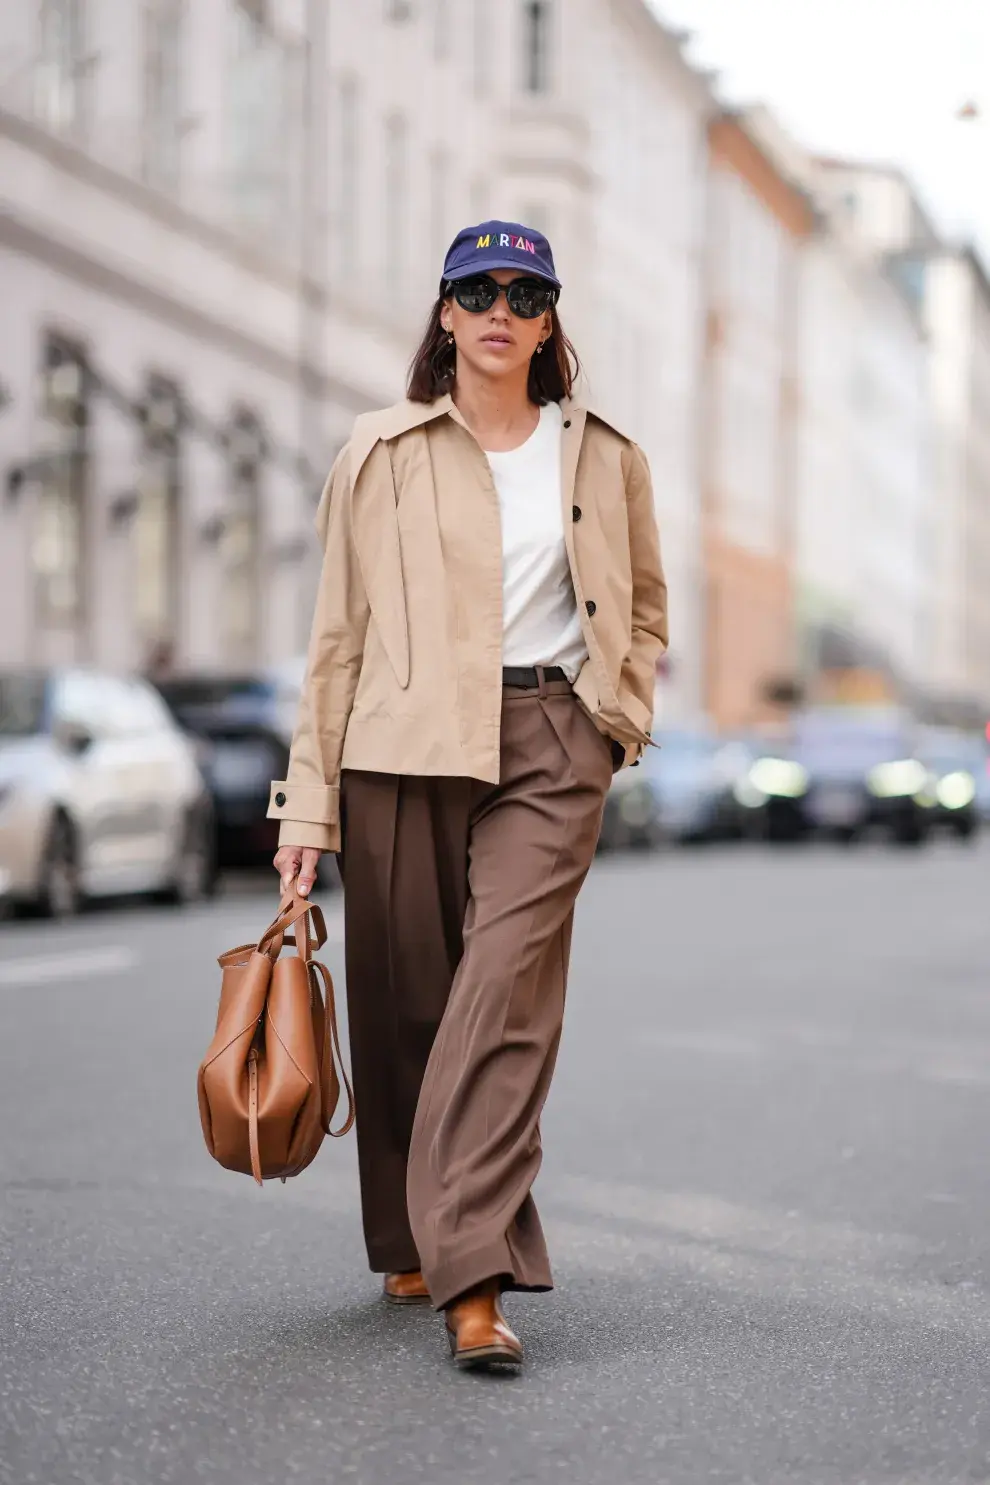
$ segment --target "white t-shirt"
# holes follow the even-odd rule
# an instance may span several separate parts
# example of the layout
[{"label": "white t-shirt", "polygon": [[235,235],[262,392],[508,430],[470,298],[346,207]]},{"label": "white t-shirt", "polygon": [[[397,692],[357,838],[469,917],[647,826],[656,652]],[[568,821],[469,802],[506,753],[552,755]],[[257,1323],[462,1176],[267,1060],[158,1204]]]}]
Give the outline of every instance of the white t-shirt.
[{"label": "white t-shirt", "polygon": [[541,408],[539,423],[530,438],[517,449],[507,452],[486,452],[501,507],[503,570],[503,666],[559,665],[573,682],[588,655],[581,628],[564,539],[561,476],[562,413],[558,404],[550,403]]}]

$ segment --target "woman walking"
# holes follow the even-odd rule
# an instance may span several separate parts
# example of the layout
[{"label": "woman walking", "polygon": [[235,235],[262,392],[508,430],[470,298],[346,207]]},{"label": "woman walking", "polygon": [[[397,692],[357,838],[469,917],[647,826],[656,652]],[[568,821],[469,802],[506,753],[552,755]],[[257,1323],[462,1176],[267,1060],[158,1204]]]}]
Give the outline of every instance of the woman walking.
[{"label": "woman walking", "polygon": [[519,1364],[523,1350],[500,1310],[503,1290],[549,1290],[552,1281],[545,1241],[530,1190],[542,1159],[539,1126],[561,1032],[574,903],[595,851],[605,795],[615,768],[636,762],[650,736],[656,661],[667,643],[666,600],[648,469],[639,448],[570,397],[576,362],[556,311],[560,287],[547,239],[522,225],[493,221],[460,232],[447,254],[439,294],[410,371],[407,402],[359,418],[327,481],[316,524],[326,546],[302,700],[286,780],[273,783],[269,815],[282,821],[276,869],[308,893],[321,850],[339,852],[344,884],[346,971],[364,1228],[371,1270],[384,1274],[385,1298],[445,1310],[450,1349],[459,1365]]}]

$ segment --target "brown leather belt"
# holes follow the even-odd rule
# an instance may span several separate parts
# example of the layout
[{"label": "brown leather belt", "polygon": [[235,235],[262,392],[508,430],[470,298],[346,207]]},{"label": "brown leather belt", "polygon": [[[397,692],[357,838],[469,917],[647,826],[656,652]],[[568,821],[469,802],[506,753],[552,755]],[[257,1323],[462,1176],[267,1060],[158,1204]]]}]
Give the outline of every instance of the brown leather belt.
[{"label": "brown leather belt", "polygon": [[563,668],[559,666],[533,667],[503,667],[502,674],[503,687],[527,689],[538,689],[541,684],[541,674],[544,681],[567,681],[567,676]]}]

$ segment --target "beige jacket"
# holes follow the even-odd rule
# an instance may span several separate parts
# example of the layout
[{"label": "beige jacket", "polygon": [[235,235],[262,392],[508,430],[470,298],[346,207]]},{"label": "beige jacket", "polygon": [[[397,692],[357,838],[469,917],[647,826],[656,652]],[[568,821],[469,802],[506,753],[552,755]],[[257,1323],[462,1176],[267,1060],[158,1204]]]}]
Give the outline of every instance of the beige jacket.
[{"label": "beige jacket", "polygon": [[[339,783],[342,768],[419,775],[465,776],[498,783],[501,698],[502,580],[500,507],[487,459],[448,395],[428,405],[405,403],[357,418],[350,442],[333,465],[319,508],[316,528],[326,544],[301,703],[286,780],[273,782],[268,817],[281,820],[280,843],[339,850]],[[604,734],[626,746],[626,764],[637,759],[650,738],[656,661],[667,644],[666,595],[648,466],[638,447],[580,405],[563,402],[562,493],[566,547],[589,657],[575,682],[575,692]]]}]

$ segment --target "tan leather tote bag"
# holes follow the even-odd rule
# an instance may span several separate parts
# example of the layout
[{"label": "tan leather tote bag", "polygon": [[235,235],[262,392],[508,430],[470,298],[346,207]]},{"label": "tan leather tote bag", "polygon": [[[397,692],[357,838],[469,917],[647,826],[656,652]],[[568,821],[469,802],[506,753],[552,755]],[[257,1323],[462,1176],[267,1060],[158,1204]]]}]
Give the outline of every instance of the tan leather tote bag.
[{"label": "tan leather tote bag", "polygon": [[[256,1181],[294,1176],[313,1161],[326,1134],[339,1138],[348,1132],[354,1120],[353,1096],[339,1046],[332,979],[327,968],[312,956],[327,941],[322,909],[297,895],[294,885],[282,900],[278,915],[258,942],[230,950],[218,959],[223,972],[216,1032],[198,1073],[198,1098],[204,1137],[209,1154],[227,1169],[253,1175]],[[333,1131],[331,1124],[344,1084],[348,1111],[341,1127]],[[297,953],[280,958],[284,944],[293,944]],[[295,937],[286,933],[295,924]]]}]

